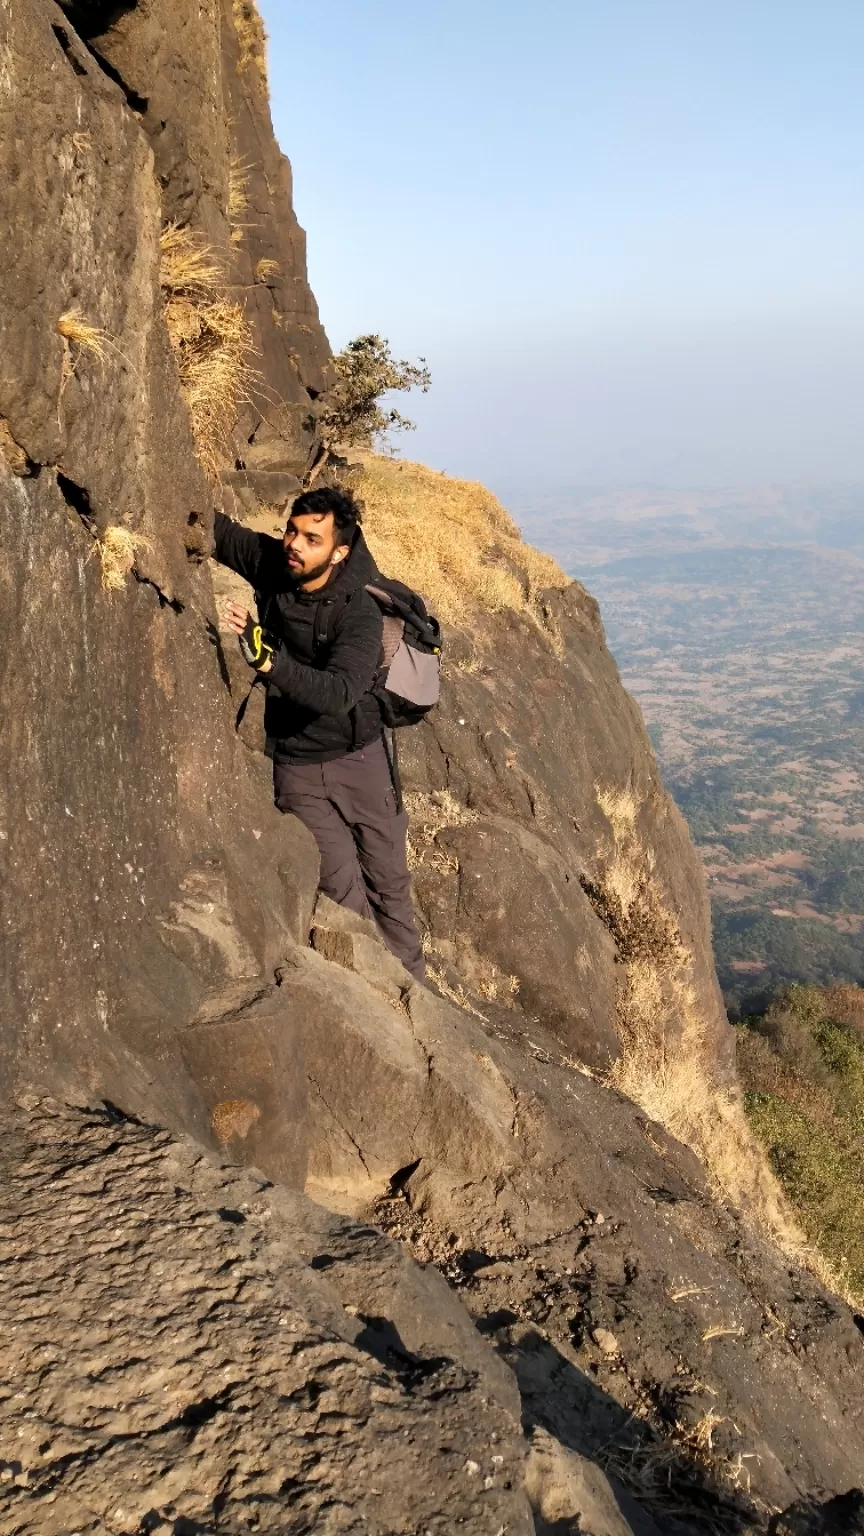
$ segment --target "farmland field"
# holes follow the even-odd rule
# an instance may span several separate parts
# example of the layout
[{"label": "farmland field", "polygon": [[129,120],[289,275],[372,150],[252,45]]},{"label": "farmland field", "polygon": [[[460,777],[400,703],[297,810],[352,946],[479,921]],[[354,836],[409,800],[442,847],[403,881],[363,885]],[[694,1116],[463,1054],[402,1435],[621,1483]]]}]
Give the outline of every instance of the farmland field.
[{"label": "farmland field", "polygon": [[722,987],[733,1010],[753,1006],[786,981],[864,981],[864,514],[864,497],[835,493],[787,505],[770,492],[754,499],[671,497],[671,505],[649,494],[581,499],[568,515],[560,502],[516,509],[526,535],[556,555],[599,599],[609,640],[626,684],[642,707],[668,786],[686,816],[706,869],[714,910],[715,946]]}]

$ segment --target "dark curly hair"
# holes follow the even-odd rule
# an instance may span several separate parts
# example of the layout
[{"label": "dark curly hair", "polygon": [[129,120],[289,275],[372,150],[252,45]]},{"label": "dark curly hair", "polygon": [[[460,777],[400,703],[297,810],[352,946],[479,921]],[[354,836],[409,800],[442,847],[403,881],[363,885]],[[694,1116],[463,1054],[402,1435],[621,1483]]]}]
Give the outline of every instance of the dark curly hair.
[{"label": "dark curly hair", "polygon": [[303,492],[294,502],[291,511],[291,517],[307,515],[322,516],[332,513],[336,535],[345,543],[349,543],[362,520],[363,508],[350,490],[326,487]]}]

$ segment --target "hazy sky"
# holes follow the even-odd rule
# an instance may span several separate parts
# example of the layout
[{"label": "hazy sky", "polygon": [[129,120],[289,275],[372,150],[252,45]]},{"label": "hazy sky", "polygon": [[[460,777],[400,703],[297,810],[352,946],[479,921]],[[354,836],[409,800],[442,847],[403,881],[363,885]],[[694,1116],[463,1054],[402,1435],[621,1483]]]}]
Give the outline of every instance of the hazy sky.
[{"label": "hazy sky", "polygon": [[277,133],[294,166],[297,212],[308,233],[310,276],[334,346],[364,331],[379,331],[402,356],[425,355],[433,371],[433,392],[407,409],[422,425],[401,451],[451,471],[483,478],[502,491],[531,484],[595,483],[744,484],[769,480],[864,480],[864,91],[864,0],[479,0],[320,0],[312,9],[293,0],[259,0],[270,32],[270,71]]}]

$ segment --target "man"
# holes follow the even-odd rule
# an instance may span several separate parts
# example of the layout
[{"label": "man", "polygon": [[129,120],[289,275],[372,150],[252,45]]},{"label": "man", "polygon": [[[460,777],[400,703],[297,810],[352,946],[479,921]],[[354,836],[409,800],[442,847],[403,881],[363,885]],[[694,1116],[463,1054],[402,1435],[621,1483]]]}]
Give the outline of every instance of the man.
[{"label": "man", "polygon": [[379,706],[371,692],[381,660],[382,616],[365,586],[378,574],[360,527],[361,511],[349,491],[324,488],[302,494],[295,502],[282,541],[252,531],[217,512],[215,557],[248,581],[255,590],[259,622],[241,605],[231,603],[227,617],[251,666],[267,681],[265,731],[274,746],[275,802],[280,811],[295,814],[313,833],[321,855],[320,888],[329,898],[357,913],[375,920],[388,947],[419,981],[425,976],[424,961],[413,914],[407,858],[407,817],[399,804]]}]

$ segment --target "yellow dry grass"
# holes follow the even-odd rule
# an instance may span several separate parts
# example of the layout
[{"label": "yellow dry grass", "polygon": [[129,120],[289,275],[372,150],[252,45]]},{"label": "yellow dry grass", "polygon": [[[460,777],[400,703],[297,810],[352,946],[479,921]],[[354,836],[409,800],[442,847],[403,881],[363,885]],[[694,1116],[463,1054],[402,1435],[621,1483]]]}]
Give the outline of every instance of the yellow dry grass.
[{"label": "yellow dry grass", "polygon": [[478,982],[478,991],[486,1000],[510,1006],[519,993],[521,985],[519,977],[514,974],[501,972],[491,961],[487,961],[485,973]]},{"label": "yellow dry grass", "polygon": [[224,269],[210,246],[197,237],[185,226],[173,221],[164,227],[160,237],[160,280],[163,293],[169,295],[192,295],[201,300],[208,300],[221,290],[225,278]]},{"label": "yellow dry grass", "polygon": [[109,526],[96,540],[101,569],[101,582],[104,591],[111,593],[122,590],[125,586],[127,577],[133,569],[138,551],[150,547],[147,540],[123,526]]},{"label": "yellow dry grass", "polygon": [[255,276],[256,281],[265,284],[282,276],[282,268],[278,261],[268,258],[263,258],[256,263]]},{"label": "yellow dry grass", "polygon": [[67,346],[75,346],[80,352],[92,355],[100,362],[104,362],[107,355],[110,339],[105,331],[89,323],[79,310],[71,310],[60,317],[57,323],[57,329]]},{"label": "yellow dry grass", "polygon": [[598,805],[610,825],[617,850],[634,837],[639,808],[638,801],[630,789],[613,787],[605,788],[597,785],[596,796]]},{"label": "yellow dry grass", "polygon": [[404,798],[405,808],[409,816],[408,855],[409,868],[415,870],[424,866],[433,868],[442,873],[457,873],[459,869],[458,857],[450,851],[437,845],[438,833],[446,828],[471,824],[477,821],[476,814],[459,803],[448,789],[429,794],[422,792],[406,792]]},{"label": "yellow dry grass", "polygon": [[680,1424],[676,1425],[675,1441],[701,1459],[709,1457],[714,1453],[714,1433],[728,1421],[712,1408],[705,1412],[693,1426],[687,1427]]},{"label": "yellow dry grass", "polygon": [[424,952],[427,956],[426,974],[428,979],[437,989],[439,994],[485,1024],[489,1022],[487,1016],[477,1009],[466,989],[458,982],[451,984],[442,968],[434,963],[434,951],[430,951],[424,944]]},{"label": "yellow dry grass", "polygon": [[366,509],[364,531],[373,554],[384,572],[418,590],[439,618],[455,625],[465,622],[476,609],[521,611],[536,619],[540,616],[539,596],[545,588],[565,588],[571,582],[554,561],[523,542],[513,521],[494,496],[483,485],[454,479],[420,465],[369,454],[362,457],[361,467],[351,480]]},{"label": "yellow dry grass", "polygon": [[249,167],[245,161],[236,156],[232,158],[229,171],[227,209],[229,221],[235,223],[249,208]]},{"label": "yellow dry grass", "polygon": [[[597,801],[610,826],[612,846],[598,882],[585,888],[614,938],[623,964],[618,994],[618,1018],[621,1053],[607,1080],[700,1157],[721,1193],[765,1229],[786,1253],[809,1269],[824,1285],[860,1309],[861,1297],[845,1273],[809,1244],[770,1166],[764,1148],[748,1122],[739,1086],[718,1083],[692,978],[693,961],[657,884],[650,850],[645,850],[638,833],[638,802],[630,791],[597,787]],[[810,1084],[810,1113],[818,1109],[819,1089]]]},{"label": "yellow dry grass", "polygon": [[0,457],[14,474],[22,477],[27,475],[30,470],[30,462],[27,455],[16,441],[7,422],[0,416]]},{"label": "yellow dry grass", "polygon": [[254,372],[249,361],[252,350],[252,334],[242,305],[226,296],[225,272],[211,248],[189,229],[174,223],[167,226],[161,236],[161,280],[167,329],[178,368],[181,386],[189,408],[199,460],[212,479],[231,461],[230,441],[239,406],[247,398]]},{"label": "yellow dry grass", "polygon": [[57,330],[62,339],[63,347],[60,393],[61,400],[69,381],[75,374],[79,361],[84,357],[90,356],[102,365],[106,359],[111,340],[105,331],[91,324],[78,309],[64,313],[57,322]]},{"label": "yellow dry grass", "polygon": [[[434,939],[427,931],[422,938],[428,974],[433,977],[440,990],[444,991],[447,974],[451,978],[445,995],[476,1016],[486,1020],[486,1015],[471,1001],[471,997],[512,1010],[521,987],[520,977],[504,972],[487,956],[477,951],[466,934],[460,930],[453,939]],[[431,861],[425,858],[421,863],[425,869],[439,867],[435,862],[435,846]],[[548,1062],[551,1058],[547,1055],[542,1058]]]},{"label": "yellow dry grass", "polygon": [[267,83],[267,60],[266,56],[267,36],[264,24],[254,0],[233,0],[232,11],[233,19],[240,45],[240,68],[245,69],[252,63],[260,74],[263,81]]},{"label": "yellow dry grass", "polygon": [[644,848],[638,832],[639,803],[631,791],[597,786],[597,801],[610,827],[612,849],[605,854],[597,881],[585,883],[586,891],[615,940],[622,964],[618,998],[618,1018],[621,1053],[608,1075],[610,1083],[700,1156],[721,1192],[771,1233],[786,1251],[802,1256],[803,1238],[758,1141],[749,1126],[738,1086],[718,1082],[692,977],[693,960],[656,879],[651,851]]}]

